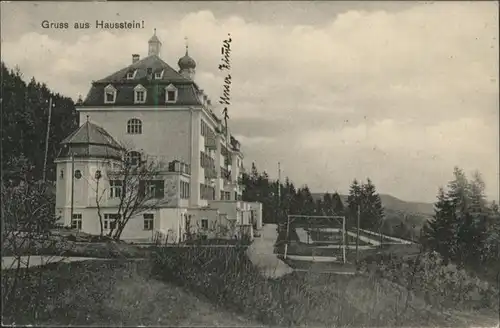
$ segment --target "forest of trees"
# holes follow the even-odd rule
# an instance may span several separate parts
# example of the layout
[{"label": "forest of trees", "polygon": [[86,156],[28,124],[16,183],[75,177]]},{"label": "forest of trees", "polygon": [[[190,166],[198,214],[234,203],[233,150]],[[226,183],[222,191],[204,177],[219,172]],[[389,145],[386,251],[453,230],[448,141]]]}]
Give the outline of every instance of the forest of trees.
[{"label": "forest of trees", "polygon": [[[346,225],[351,228],[356,226],[358,206],[360,210],[360,227],[367,229],[379,229],[384,216],[384,211],[378,194],[372,181],[368,178],[366,183],[361,184],[355,179],[352,184],[346,206],[343,203],[338,193],[325,193],[322,199],[314,200],[307,185],[297,188],[287,176],[284,181],[271,180],[266,172],[259,173],[255,164],[252,163],[251,171],[243,176],[244,191],[242,200],[249,201],[260,201],[263,205],[263,220],[267,223],[283,223],[287,221],[287,214],[312,215],[347,216]],[[281,190],[279,199],[278,194],[279,187]]]},{"label": "forest of trees", "polygon": [[475,267],[487,267],[491,265],[496,266],[500,255],[500,216],[497,203],[487,203],[485,193],[485,184],[479,172],[474,173],[470,180],[461,169],[457,167],[453,171],[454,179],[448,183],[447,189],[441,188],[438,192],[434,218],[423,227],[422,244],[428,249],[436,251],[441,254],[446,262],[453,262],[461,265]]},{"label": "forest of trees", "polygon": [[49,109],[49,100],[52,96],[53,103],[51,117],[48,154],[47,159],[47,181],[55,181],[55,167],[53,163],[59,149],[60,142],[72,132],[78,125],[78,117],[74,103],[71,99],[50,91],[45,84],[41,84],[31,77],[29,84],[25,82],[23,75],[18,67],[10,71],[2,61],[1,66],[1,74],[2,136],[1,158],[2,162],[2,181],[19,176],[21,169],[34,180],[42,180],[43,174],[47,128]]}]

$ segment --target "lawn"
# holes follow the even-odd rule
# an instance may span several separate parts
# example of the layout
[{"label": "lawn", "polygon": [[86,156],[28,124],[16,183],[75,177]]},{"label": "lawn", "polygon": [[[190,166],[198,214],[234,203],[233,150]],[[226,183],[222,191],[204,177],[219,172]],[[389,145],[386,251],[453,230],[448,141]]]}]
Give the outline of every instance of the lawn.
[{"label": "lawn", "polygon": [[[341,256],[342,250],[334,248],[321,248],[308,244],[292,241],[289,245],[287,250],[287,254],[291,255],[314,256]],[[284,254],[285,250],[285,245],[280,245],[275,248],[275,253],[280,254]]]},{"label": "lawn", "polygon": [[[196,326],[255,326],[255,323],[211,305],[207,300],[199,296],[194,296],[180,287],[153,279],[150,275],[149,261],[110,260],[108,261],[91,261],[49,265],[39,268],[29,269],[35,276],[30,280],[21,281],[20,294],[16,301],[10,303],[12,307],[8,308],[4,304],[2,318],[3,324],[27,325],[25,324],[70,326],[74,325],[97,326]],[[38,280],[36,273],[41,273],[41,287],[36,289]],[[2,275],[8,275],[8,271]]]},{"label": "lawn", "polygon": [[[314,230],[310,230],[310,236],[313,241],[312,245],[341,245],[343,242],[341,233],[320,231]],[[346,244],[355,246],[357,238],[358,237],[347,234],[346,237]],[[359,245],[370,245],[370,244],[362,240],[359,240]],[[322,242],[316,242],[320,240]]]}]

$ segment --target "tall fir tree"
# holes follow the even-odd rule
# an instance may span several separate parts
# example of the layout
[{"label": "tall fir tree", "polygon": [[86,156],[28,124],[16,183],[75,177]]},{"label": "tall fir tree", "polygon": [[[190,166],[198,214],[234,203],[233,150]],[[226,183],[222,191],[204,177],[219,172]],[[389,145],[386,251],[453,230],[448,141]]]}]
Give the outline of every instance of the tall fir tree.
[{"label": "tall fir tree", "polygon": [[326,192],[323,196],[322,204],[322,215],[332,216],[334,212],[334,207],[332,195],[330,193]]},{"label": "tall fir tree", "polygon": [[434,206],[435,213],[432,220],[431,220],[424,225],[423,231],[422,242],[426,248],[437,251],[441,254],[446,262],[448,262],[454,258],[457,251],[457,243],[458,223],[456,219],[455,210],[453,202],[445,192],[443,188],[439,188],[437,199],[437,201]]},{"label": "tall fir tree", "polygon": [[360,224],[362,228],[374,231],[378,231],[381,227],[382,222],[384,215],[384,211],[379,194],[377,193],[374,185],[369,177],[366,183],[362,185],[361,190],[361,220]]},{"label": "tall fir tree", "polygon": [[344,205],[340,196],[336,191],[332,196],[333,211],[333,215],[339,216],[344,215]]},{"label": "tall fir tree", "polygon": [[347,221],[347,225],[350,227],[355,227],[357,221],[358,209],[361,205],[362,194],[362,190],[361,186],[357,180],[358,179],[354,179],[351,185],[349,190],[349,194],[347,200],[347,207],[346,211]]}]

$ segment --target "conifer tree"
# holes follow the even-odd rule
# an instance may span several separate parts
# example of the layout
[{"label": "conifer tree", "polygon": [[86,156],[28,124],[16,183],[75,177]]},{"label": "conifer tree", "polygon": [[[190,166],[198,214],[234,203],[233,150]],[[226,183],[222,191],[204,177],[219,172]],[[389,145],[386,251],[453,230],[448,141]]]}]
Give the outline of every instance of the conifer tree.
[{"label": "conifer tree", "polygon": [[350,187],[347,202],[348,205],[346,211],[346,215],[348,219],[347,222],[348,226],[355,228],[357,220],[358,206],[361,206],[361,187],[356,179],[354,179]]},{"label": "conifer tree", "polygon": [[336,191],[332,196],[333,211],[333,215],[338,215],[336,216],[344,215],[344,206],[339,194]]},{"label": "conifer tree", "polygon": [[446,262],[447,262],[454,258],[457,248],[457,232],[458,228],[453,202],[445,192],[443,188],[439,188],[437,199],[438,199],[434,206],[435,210],[435,214],[432,219],[423,227],[423,244],[427,247],[440,253]]},{"label": "conifer tree", "polygon": [[380,197],[376,191],[375,187],[371,180],[368,178],[366,183],[362,185],[361,190],[361,212],[362,212],[360,224],[362,228],[374,231],[378,231],[381,227],[382,220],[384,215],[384,211],[382,205]]}]

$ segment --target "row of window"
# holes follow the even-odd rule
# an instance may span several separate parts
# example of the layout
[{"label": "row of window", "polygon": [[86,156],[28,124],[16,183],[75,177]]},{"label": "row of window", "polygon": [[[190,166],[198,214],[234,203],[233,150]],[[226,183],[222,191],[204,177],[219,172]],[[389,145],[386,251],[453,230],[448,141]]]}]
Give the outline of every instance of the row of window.
[{"label": "row of window", "polygon": [[[139,84],[134,89],[134,104],[142,104],[146,103],[147,95],[147,89],[143,86]],[[116,102],[117,93],[117,89],[111,85],[105,86],[104,103],[107,104],[112,104]],[[171,84],[165,88],[165,103],[173,103],[177,102],[178,91],[176,87]]]},{"label": "row of window", "polygon": [[[184,215],[186,219],[184,224],[186,232],[187,231],[190,231],[192,227],[191,218],[192,220],[192,215],[182,214],[181,215],[181,219]],[[207,228],[208,230],[208,219],[203,218],[199,221],[201,221],[201,228],[206,230]]]},{"label": "row of window", "polygon": [[[120,214],[104,214],[103,223],[103,229],[107,230],[116,229],[117,216]],[[149,213],[145,213],[143,216],[144,223],[143,230],[153,230],[154,226],[154,214]],[[73,214],[71,222],[71,228],[81,230],[82,228],[82,214]]]},{"label": "row of window", "polygon": [[[160,199],[164,197],[164,180],[146,180],[139,182],[139,187],[140,193],[142,193],[146,199]],[[110,198],[118,198],[122,197],[123,193],[124,186],[122,180],[110,180],[110,189],[109,187],[110,192],[109,194]]]},{"label": "row of window", "polygon": [[189,183],[184,181],[180,181],[180,195],[181,199],[189,199],[190,195],[190,185]]},{"label": "row of window", "polygon": [[[162,79],[163,78],[164,70],[155,72],[153,76],[153,69],[151,68],[147,68],[147,77],[149,78],[153,78],[156,80]],[[133,70],[128,72],[126,78],[129,80],[135,79],[136,73],[137,75],[137,70]]]}]

